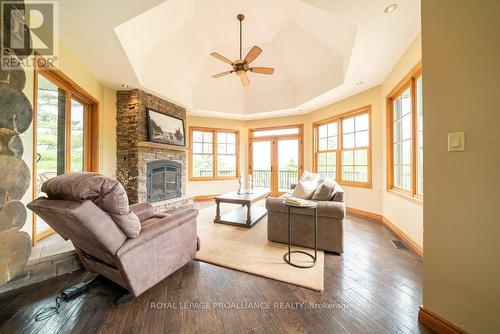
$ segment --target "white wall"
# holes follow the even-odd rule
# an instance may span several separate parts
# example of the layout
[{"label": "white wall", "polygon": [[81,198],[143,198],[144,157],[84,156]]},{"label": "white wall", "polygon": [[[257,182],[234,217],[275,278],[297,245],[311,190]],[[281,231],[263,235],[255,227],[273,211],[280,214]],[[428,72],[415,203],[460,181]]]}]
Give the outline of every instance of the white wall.
[{"label": "white wall", "polygon": [[[424,98],[424,187],[426,192],[424,206],[424,242],[425,248],[423,306],[472,333],[500,333],[500,110],[499,106],[500,84],[500,0],[471,1],[467,0],[422,0],[422,21],[424,80],[423,90]],[[466,135],[466,152],[447,152],[447,134],[456,131],[464,131]]]}]

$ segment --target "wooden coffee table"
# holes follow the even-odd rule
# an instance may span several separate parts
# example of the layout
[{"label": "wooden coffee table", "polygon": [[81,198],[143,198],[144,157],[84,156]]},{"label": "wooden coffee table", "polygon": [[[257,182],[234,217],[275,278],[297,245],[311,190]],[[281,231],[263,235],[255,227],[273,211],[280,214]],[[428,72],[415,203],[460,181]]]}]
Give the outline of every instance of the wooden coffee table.
[{"label": "wooden coffee table", "polygon": [[[216,204],[216,216],[213,223],[218,223],[244,227],[250,228],[256,224],[267,215],[267,211],[264,207],[252,206],[252,204],[269,196],[270,192],[264,189],[260,189],[256,188],[252,194],[238,194],[237,192],[233,192],[214,197]],[[220,213],[220,203],[240,204],[241,206],[221,216]]]}]

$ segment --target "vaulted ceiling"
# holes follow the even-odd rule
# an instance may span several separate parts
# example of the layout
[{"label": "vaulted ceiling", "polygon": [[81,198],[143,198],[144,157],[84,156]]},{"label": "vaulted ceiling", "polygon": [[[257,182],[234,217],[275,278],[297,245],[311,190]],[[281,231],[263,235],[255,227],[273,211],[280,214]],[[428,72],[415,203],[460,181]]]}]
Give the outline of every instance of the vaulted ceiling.
[{"label": "vaulted ceiling", "polygon": [[[78,54],[100,80],[116,88],[123,83],[149,91],[186,107],[190,113],[236,118],[254,118],[285,114],[306,112],[376,85],[381,82],[421,29],[419,1],[410,0],[398,1],[398,10],[390,14],[383,13],[388,2],[376,0],[171,0],[164,1],[146,0],[107,0],[61,1],[61,35],[64,42]],[[213,79],[212,74],[230,70],[230,66],[210,56],[214,50],[232,60],[239,59],[239,26],[235,16],[239,13],[244,13],[243,32],[243,55],[255,44],[264,50],[252,65],[274,67],[276,72],[272,75],[249,73],[250,85],[244,88],[235,74]],[[91,13],[82,21],[81,12]]]}]

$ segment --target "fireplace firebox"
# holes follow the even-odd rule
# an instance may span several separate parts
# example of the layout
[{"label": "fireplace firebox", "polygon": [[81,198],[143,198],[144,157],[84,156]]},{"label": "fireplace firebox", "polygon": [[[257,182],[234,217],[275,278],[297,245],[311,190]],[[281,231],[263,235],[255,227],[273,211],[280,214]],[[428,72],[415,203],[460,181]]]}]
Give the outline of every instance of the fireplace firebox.
[{"label": "fireplace firebox", "polygon": [[147,163],[147,201],[151,203],[181,197],[181,164],[177,162],[168,160],[158,160]]}]

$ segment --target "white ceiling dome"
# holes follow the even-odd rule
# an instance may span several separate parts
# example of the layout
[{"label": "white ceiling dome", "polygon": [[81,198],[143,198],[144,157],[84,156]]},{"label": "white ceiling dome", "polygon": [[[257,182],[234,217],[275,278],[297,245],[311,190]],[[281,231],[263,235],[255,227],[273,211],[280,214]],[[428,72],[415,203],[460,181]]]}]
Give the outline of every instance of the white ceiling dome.
[{"label": "white ceiling dome", "polygon": [[[123,83],[143,89],[186,107],[190,113],[237,118],[258,118],[311,110],[379,84],[420,31],[420,16],[419,1],[405,0],[398,1],[398,11],[385,15],[386,0],[216,0],[146,0],[138,2],[130,0],[84,1],[61,2],[61,34],[66,43],[85,59],[88,65],[104,83],[117,87]],[[243,87],[238,76],[234,74],[215,79],[211,75],[230,70],[231,66],[212,57],[210,52],[217,52],[234,61],[239,58],[239,23],[235,17],[240,13],[244,14],[243,29],[243,58],[253,45],[261,47],[263,52],[251,65],[275,68],[274,75],[263,75],[249,72],[250,86]],[[107,15],[95,15],[84,23],[79,13],[102,9]],[[99,57],[90,53],[89,48],[104,47],[108,50]],[[364,81],[362,86],[355,84]]]},{"label": "white ceiling dome", "polygon": [[[258,0],[234,1],[170,0],[118,26],[115,30],[130,61],[140,84],[150,90],[166,92],[170,99],[178,101],[192,109],[208,110],[226,113],[251,114],[294,108],[321,94],[334,88],[343,83],[357,29],[353,23],[299,0]],[[230,66],[210,56],[215,51],[232,60],[239,59],[239,23],[235,17],[241,12],[246,16],[243,22],[243,58],[253,45],[258,45],[264,52],[253,62],[252,66],[269,66],[275,68],[274,74],[269,76],[249,73],[250,85],[244,88],[235,74],[216,79],[212,78],[213,74],[229,70]]]}]

